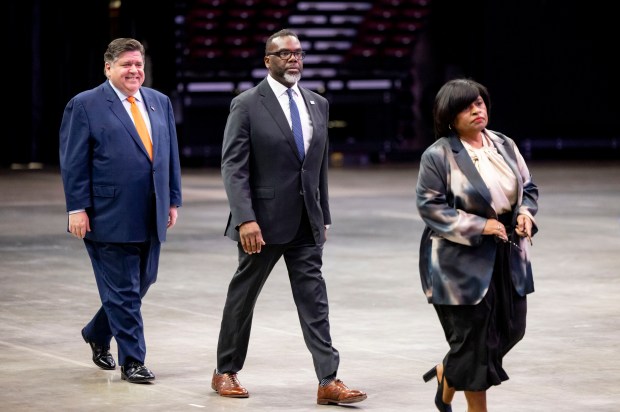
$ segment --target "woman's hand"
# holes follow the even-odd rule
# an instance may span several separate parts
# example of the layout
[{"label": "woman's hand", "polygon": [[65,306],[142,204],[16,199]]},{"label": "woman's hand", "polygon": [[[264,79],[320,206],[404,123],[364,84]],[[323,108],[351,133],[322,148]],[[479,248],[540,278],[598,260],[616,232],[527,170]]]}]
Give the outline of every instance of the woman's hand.
[{"label": "woman's hand", "polygon": [[532,230],[532,222],[530,218],[526,215],[521,214],[517,218],[517,225],[515,229],[516,234],[522,237],[527,237],[531,246],[532,242],[531,238]]},{"label": "woman's hand", "polygon": [[498,237],[503,241],[508,241],[508,238],[505,227],[502,223],[495,219],[488,219],[483,230],[483,235],[493,235]]}]

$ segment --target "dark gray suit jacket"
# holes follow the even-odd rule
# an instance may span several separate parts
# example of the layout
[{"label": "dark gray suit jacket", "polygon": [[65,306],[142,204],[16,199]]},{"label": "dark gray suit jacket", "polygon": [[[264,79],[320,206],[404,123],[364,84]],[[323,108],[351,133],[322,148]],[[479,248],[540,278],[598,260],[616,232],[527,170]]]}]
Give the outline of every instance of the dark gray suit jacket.
[{"label": "dark gray suit jacket", "polygon": [[[456,136],[440,138],[422,154],[416,190],[418,210],[426,225],[421,239],[419,268],[423,288],[429,303],[450,305],[475,304],[481,301],[490,285],[497,247],[494,236],[482,235],[487,218],[498,218],[492,206],[491,194],[462,143]],[[517,214],[526,212],[534,217],[538,209],[538,189],[531,177],[529,170],[514,141],[500,133],[488,131],[492,142],[517,177],[518,193],[517,203],[513,210],[512,225],[515,226]],[[532,271],[529,255],[529,243],[523,238],[514,235],[513,239],[521,249],[511,248],[510,257],[510,270],[515,290],[522,296],[534,291]],[[537,232],[537,224],[533,222],[532,234]]]},{"label": "dark gray suit jacket", "polygon": [[307,211],[315,241],[318,245],[325,241],[325,225],[331,224],[328,197],[327,173],[328,167],[328,134],[329,104],[325,98],[309,90],[299,87],[309,113],[313,128],[313,134],[303,163],[299,158],[293,134],[281,107],[266,78],[255,87],[245,91],[232,100],[223,138],[221,171],[230,207],[230,213],[225,233],[231,239],[240,241],[238,227],[241,223],[254,220],[260,225],[263,238],[267,244],[283,244],[292,240],[298,229],[304,205]]}]

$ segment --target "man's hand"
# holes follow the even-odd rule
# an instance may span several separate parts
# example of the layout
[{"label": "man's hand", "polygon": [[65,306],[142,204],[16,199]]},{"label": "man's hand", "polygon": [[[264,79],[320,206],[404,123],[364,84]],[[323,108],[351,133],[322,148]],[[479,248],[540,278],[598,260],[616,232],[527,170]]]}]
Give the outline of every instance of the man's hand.
[{"label": "man's hand", "polygon": [[78,212],[69,214],[68,231],[74,236],[82,240],[85,237],[86,233],[91,231],[89,221],[89,217],[85,211]]},{"label": "man's hand", "polygon": [[167,228],[172,228],[176,223],[178,216],[178,210],[177,206],[171,206],[169,212],[168,220],[167,224]]},{"label": "man's hand", "polygon": [[243,223],[239,226],[239,231],[241,243],[244,251],[249,254],[257,253],[261,253],[261,248],[265,243],[262,237],[261,229],[256,221],[251,221]]}]

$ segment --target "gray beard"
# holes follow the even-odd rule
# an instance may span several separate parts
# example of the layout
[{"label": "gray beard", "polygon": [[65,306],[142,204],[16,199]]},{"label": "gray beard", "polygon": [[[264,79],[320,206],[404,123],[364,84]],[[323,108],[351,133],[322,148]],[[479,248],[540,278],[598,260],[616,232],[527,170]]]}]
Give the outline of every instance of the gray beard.
[{"label": "gray beard", "polygon": [[294,75],[288,74],[290,73],[285,73],[283,77],[289,83],[293,84],[298,82],[301,78],[301,73],[296,74]]}]

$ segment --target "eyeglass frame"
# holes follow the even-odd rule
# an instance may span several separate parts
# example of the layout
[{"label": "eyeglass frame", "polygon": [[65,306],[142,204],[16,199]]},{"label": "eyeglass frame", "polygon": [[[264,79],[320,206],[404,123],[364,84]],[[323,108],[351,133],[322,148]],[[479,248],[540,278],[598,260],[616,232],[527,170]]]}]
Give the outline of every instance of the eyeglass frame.
[{"label": "eyeglass frame", "polygon": [[[276,56],[283,60],[287,60],[291,58],[293,55],[297,59],[302,60],[306,57],[306,52],[297,50],[298,51],[293,51],[286,49],[282,50],[280,50],[276,52],[272,52],[266,53],[266,56]],[[290,54],[286,57],[282,56],[283,52],[285,54]]]}]

